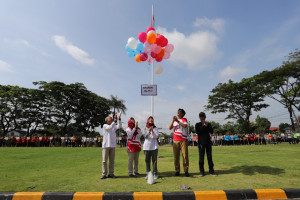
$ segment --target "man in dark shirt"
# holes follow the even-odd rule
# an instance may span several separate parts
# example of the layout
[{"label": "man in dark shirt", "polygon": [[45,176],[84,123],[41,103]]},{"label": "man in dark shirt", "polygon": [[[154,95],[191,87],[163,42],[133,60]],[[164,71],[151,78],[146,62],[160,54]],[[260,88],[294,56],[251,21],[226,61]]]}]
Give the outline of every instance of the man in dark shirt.
[{"label": "man in dark shirt", "polygon": [[205,121],[206,117],[205,113],[204,112],[200,112],[199,114],[200,122],[196,123],[195,128],[196,132],[198,136],[198,142],[199,156],[199,160],[200,176],[204,176],[205,174],[204,167],[204,163],[205,149],[206,151],[209,168],[209,173],[214,176],[217,176],[214,171],[214,165],[212,159],[212,144],[210,136],[210,134],[213,134],[213,129],[210,123],[209,123]]}]

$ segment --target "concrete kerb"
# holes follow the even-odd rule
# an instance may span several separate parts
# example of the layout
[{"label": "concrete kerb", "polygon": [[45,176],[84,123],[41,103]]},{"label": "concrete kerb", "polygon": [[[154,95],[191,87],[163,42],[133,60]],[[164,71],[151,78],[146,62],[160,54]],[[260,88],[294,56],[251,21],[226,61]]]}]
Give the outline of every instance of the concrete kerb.
[{"label": "concrete kerb", "polygon": [[247,190],[230,190],[208,191],[195,191],[173,192],[0,192],[0,200],[190,200],[215,199],[219,200],[256,199],[300,199],[300,189],[255,189],[253,190],[249,189]]}]

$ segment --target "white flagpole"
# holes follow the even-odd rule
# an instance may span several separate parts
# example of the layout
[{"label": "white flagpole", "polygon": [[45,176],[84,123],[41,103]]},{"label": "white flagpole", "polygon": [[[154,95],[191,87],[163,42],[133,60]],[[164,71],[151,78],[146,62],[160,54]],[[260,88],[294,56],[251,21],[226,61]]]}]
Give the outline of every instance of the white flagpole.
[{"label": "white flagpole", "polygon": [[[154,96],[151,96],[151,116],[155,117],[153,116],[154,114]],[[152,6],[152,10],[151,23],[151,27],[154,27],[154,18],[153,3]],[[154,62],[152,62],[152,86],[154,83]]]}]

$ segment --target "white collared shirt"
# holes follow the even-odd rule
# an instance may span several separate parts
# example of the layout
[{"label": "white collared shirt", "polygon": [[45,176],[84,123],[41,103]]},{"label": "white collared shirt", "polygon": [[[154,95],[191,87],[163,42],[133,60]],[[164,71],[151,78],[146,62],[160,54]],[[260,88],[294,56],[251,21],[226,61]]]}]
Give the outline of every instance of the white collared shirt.
[{"label": "white collared shirt", "polygon": [[144,134],[143,134],[145,138],[145,140],[143,146],[143,150],[154,150],[158,149],[158,144],[157,139],[159,136],[159,131],[157,127],[156,126],[153,130],[153,133],[148,131],[150,130],[146,127],[145,130]]},{"label": "white collared shirt", "polygon": [[115,122],[111,122],[113,123],[109,125],[108,124],[104,124],[103,129],[103,143],[102,148],[107,148],[112,147],[110,148],[115,148],[117,144],[116,139],[116,130],[123,127],[122,126],[121,120],[119,120],[117,125]]}]

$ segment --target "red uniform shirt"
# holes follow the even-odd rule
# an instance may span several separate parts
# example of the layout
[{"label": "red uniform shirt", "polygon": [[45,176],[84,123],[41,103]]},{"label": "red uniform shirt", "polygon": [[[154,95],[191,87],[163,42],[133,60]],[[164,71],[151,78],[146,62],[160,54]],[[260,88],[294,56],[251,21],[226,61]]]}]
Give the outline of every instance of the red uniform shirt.
[{"label": "red uniform shirt", "polygon": [[[173,140],[176,141],[187,141],[187,129],[183,127],[177,122],[175,121],[173,124],[174,131]],[[178,121],[184,124],[187,124],[187,119],[185,118],[178,118]]]}]

